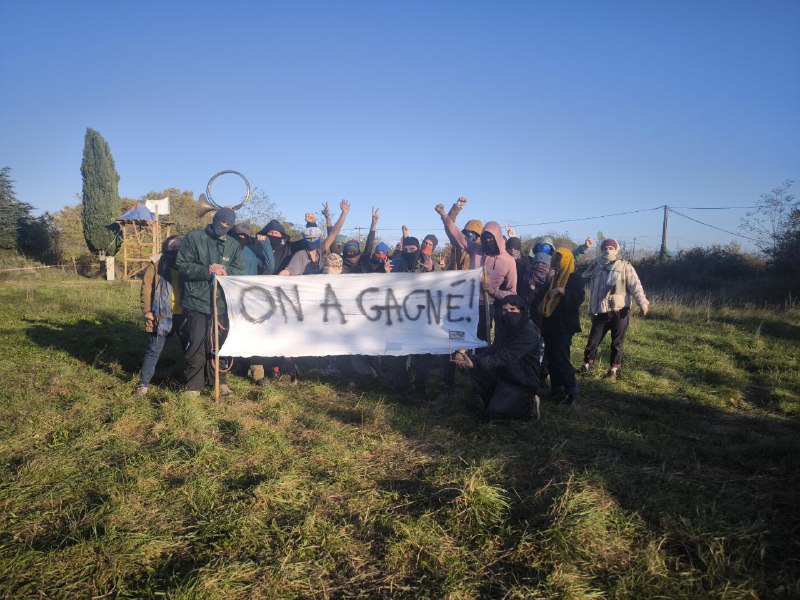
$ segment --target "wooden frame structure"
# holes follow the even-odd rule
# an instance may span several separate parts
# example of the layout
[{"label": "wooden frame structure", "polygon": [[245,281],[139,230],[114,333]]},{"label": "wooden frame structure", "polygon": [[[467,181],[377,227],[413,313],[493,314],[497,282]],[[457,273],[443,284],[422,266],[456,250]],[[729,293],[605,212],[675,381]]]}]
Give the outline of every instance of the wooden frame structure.
[{"label": "wooden frame structure", "polygon": [[152,256],[160,252],[162,241],[171,235],[171,227],[175,223],[165,221],[137,219],[117,219],[116,222],[120,227],[122,235],[123,269],[122,278],[127,280],[143,272]]}]

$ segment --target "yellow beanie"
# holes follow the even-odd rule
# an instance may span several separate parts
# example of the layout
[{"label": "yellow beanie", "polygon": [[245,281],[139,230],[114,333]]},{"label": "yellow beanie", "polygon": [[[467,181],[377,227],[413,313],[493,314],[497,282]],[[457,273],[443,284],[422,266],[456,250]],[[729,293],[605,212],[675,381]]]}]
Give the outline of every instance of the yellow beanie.
[{"label": "yellow beanie", "polygon": [[469,231],[476,233],[479,236],[483,233],[483,223],[479,220],[474,219],[468,221],[463,229]]}]

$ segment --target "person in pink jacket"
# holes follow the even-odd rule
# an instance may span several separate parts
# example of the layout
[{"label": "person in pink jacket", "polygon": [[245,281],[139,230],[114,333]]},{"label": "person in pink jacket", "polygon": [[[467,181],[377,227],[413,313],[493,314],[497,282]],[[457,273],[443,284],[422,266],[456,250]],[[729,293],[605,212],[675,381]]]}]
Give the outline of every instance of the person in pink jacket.
[{"label": "person in pink jacket", "polygon": [[[487,276],[483,286],[483,291],[487,292],[492,304],[509,295],[516,294],[517,274],[515,259],[505,250],[505,242],[500,224],[494,221],[487,222],[479,239],[468,239],[447,214],[443,204],[437,204],[435,209],[442,219],[446,233],[452,245],[467,252],[470,258],[470,268],[484,267]],[[487,342],[491,323],[486,323],[485,310],[480,310],[477,336]],[[484,304],[484,294],[480,295],[480,303]],[[494,312],[492,305],[492,319]]]}]

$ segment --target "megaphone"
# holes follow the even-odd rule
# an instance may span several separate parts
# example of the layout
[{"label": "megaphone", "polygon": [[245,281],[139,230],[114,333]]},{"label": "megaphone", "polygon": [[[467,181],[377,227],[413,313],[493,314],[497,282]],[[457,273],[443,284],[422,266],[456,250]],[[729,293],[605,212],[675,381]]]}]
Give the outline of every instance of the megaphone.
[{"label": "megaphone", "polygon": [[206,213],[218,210],[219,207],[211,204],[207,201],[205,193],[201,193],[198,202],[198,207],[195,214],[197,218],[203,217]]}]

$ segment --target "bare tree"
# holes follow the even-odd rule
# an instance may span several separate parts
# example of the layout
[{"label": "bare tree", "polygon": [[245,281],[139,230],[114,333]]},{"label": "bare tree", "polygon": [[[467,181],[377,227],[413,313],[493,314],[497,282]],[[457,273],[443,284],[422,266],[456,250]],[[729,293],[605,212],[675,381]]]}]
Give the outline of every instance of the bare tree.
[{"label": "bare tree", "polygon": [[794,195],[789,193],[794,180],[786,179],[782,185],[775,188],[769,193],[761,195],[754,209],[746,213],[739,228],[747,231],[749,236],[754,237],[757,245],[762,252],[769,255],[774,255],[779,242],[784,234],[791,229],[792,224],[791,219],[793,212],[797,211],[800,206],[800,202],[796,201]]}]

